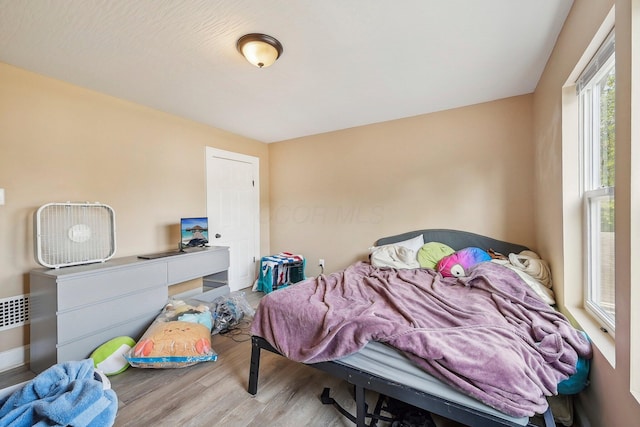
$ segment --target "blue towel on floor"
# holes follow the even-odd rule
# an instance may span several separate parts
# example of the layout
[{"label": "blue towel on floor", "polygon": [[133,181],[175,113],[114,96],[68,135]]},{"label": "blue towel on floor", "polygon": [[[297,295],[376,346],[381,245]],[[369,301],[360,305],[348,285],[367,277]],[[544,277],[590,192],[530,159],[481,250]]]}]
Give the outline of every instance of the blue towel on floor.
[{"label": "blue towel on floor", "polygon": [[9,426],[54,426],[101,427],[113,425],[118,407],[117,397],[114,391],[110,389],[104,389],[103,383],[94,377],[93,359],[86,359],[81,361],[66,362],[52,366],[37,376],[31,381],[5,399],[0,401],[0,427]]}]

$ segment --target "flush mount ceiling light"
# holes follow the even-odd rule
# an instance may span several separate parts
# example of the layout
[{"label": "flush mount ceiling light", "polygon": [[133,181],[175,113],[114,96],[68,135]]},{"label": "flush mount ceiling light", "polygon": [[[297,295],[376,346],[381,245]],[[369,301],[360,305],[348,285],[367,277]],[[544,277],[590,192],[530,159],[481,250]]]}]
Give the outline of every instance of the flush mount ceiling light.
[{"label": "flush mount ceiling light", "polygon": [[237,42],[237,49],[247,60],[250,63],[257,67],[262,68],[272,65],[281,55],[283,51],[283,46],[278,40],[273,37],[263,34],[253,33],[242,36]]}]

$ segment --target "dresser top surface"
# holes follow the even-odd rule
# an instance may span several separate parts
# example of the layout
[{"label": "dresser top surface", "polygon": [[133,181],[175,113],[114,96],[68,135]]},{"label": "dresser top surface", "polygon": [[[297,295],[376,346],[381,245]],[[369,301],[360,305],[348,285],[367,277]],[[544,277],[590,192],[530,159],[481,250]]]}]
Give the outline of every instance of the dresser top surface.
[{"label": "dresser top surface", "polygon": [[88,264],[56,268],[39,268],[31,270],[31,274],[50,276],[63,276],[77,274],[84,274],[96,271],[104,271],[113,268],[118,268],[128,266],[133,267],[139,265],[146,265],[168,263],[179,259],[183,257],[191,258],[191,257],[203,254],[212,254],[220,252],[228,252],[229,248],[225,246],[209,246],[209,247],[190,249],[183,252],[175,251],[174,255],[151,259],[143,259],[136,255],[117,258],[113,258],[107,261]]}]

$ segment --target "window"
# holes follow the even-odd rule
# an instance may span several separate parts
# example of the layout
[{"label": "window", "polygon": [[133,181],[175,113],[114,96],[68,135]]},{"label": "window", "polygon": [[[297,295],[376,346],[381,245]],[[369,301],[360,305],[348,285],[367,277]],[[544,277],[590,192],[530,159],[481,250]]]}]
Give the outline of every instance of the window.
[{"label": "window", "polygon": [[578,79],[576,84],[579,108],[582,186],[581,192],[584,205],[583,229],[585,245],[583,256],[586,280],[584,296],[584,307],[601,322],[603,328],[613,334],[615,330],[615,203],[614,195],[615,181],[615,40],[613,31],[601,46]]}]

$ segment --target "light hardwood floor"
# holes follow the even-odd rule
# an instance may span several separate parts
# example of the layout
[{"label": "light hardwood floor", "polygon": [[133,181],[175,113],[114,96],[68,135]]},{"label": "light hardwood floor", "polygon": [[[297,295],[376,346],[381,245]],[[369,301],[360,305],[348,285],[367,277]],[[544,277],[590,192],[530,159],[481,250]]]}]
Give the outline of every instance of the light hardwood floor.
[{"label": "light hardwood floor", "polygon": [[[254,397],[247,392],[251,347],[249,331],[250,322],[241,322],[230,334],[214,335],[211,345],[218,354],[218,360],[185,368],[164,370],[131,368],[121,374],[111,378],[112,386],[119,398],[120,403],[115,427],[147,425],[162,426],[319,426],[350,426],[354,425],[331,405],[323,405],[319,397],[325,387],[331,387],[331,396],[352,413],[355,413],[355,403],[351,394],[352,388],[345,382],[314,368],[287,359],[266,351],[262,351],[258,392]],[[246,298],[252,306],[256,307],[262,294],[245,290]],[[369,392],[366,397],[372,409],[378,394]],[[439,427],[453,427],[459,424],[437,419]],[[389,423],[378,423],[382,427]]]},{"label": "light hardwood floor", "polygon": [[[331,387],[338,398],[350,401],[348,386],[320,371],[273,354],[264,354],[261,361],[261,374],[258,394],[254,397],[246,391],[247,386],[251,346],[249,341],[237,342],[229,336],[215,336],[212,345],[219,357],[217,361],[205,363],[186,368],[161,370],[130,369],[112,379],[112,386],[119,398],[120,404],[115,426],[139,426],[144,419],[144,425],[167,426],[346,426],[351,424],[332,408],[321,404],[319,397],[323,387]],[[242,337],[248,339],[248,335],[234,335],[235,340]]]},{"label": "light hardwood floor", "polygon": [[[355,404],[348,384],[321,371],[266,351],[262,352],[258,393],[254,397],[247,392],[251,347],[249,332],[249,322],[245,321],[230,333],[213,337],[212,347],[218,354],[218,360],[179,369],[148,369],[130,368],[118,375],[109,378],[119,400],[119,405],[115,426],[267,426],[290,427],[307,426],[350,426],[354,425],[331,405],[322,405],[320,395],[324,387],[331,387],[331,396],[351,412],[355,414]],[[22,367],[0,374],[0,387],[17,382],[31,379],[34,375]],[[246,290],[247,299],[255,308],[262,294]],[[461,425],[436,418],[438,427],[452,427]],[[367,398],[370,408],[374,405],[378,395],[368,392]],[[378,426],[385,427],[390,423],[382,423]]]}]

